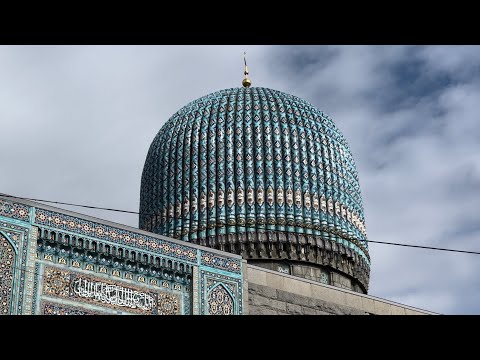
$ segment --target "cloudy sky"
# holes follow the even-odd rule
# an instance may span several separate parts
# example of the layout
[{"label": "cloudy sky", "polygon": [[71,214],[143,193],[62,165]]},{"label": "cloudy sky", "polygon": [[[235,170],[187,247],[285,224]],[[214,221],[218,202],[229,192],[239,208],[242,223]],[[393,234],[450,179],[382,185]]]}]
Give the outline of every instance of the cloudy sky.
[{"label": "cloudy sky", "polygon": [[[268,87],[302,97],[331,116],[348,141],[357,165],[364,204],[368,238],[373,240],[480,251],[480,102],[480,46],[57,46],[0,46],[0,192],[20,196],[138,211],[141,174],[148,149],[156,133],[170,116],[190,101],[217,90],[241,85],[243,54],[246,50],[253,86]],[[372,262],[369,294],[445,314],[480,314],[480,256],[370,244]],[[135,215],[63,206],[68,209],[136,227],[139,219]]]}]

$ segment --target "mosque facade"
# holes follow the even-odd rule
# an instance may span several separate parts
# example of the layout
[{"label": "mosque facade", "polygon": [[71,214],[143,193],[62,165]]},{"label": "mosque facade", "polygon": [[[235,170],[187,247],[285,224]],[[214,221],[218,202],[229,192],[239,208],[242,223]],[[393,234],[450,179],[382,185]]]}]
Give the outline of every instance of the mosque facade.
[{"label": "mosque facade", "polygon": [[243,314],[242,258],[238,256],[178,241],[99,219],[28,201],[0,196],[0,314],[140,314],[163,315],[186,314]]}]

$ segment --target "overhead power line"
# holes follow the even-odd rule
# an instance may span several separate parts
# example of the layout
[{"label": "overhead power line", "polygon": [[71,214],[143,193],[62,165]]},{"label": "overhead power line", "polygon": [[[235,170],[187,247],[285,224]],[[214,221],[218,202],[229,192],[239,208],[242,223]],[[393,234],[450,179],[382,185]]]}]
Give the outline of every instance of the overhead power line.
[{"label": "overhead power line", "polygon": [[[0,196],[16,199],[49,203],[72,206],[92,209],[126,213],[138,215],[158,215],[151,213],[142,213],[133,211],[118,209],[109,208],[87,205],[78,204],[62,202],[47,200],[21,197],[0,193]],[[480,251],[474,251],[444,248],[418,245],[399,243],[381,241],[367,240],[360,240],[365,242],[372,243],[388,245],[415,248],[430,250],[445,251],[449,252],[469,254],[480,255]],[[269,230],[268,228],[256,225],[243,225],[243,227],[251,227],[262,230]],[[342,237],[336,234],[335,235]]]}]

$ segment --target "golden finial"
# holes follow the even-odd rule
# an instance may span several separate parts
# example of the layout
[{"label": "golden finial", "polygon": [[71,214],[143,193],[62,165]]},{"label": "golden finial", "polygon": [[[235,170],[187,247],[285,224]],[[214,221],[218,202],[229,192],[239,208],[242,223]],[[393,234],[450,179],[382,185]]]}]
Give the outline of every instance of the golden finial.
[{"label": "golden finial", "polygon": [[244,73],[245,77],[242,82],[243,87],[247,87],[247,88],[251,86],[251,81],[252,80],[248,79],[248,74],[249,74],[246,61],[246,52],[244,52],[244,57],[245,69]]}]

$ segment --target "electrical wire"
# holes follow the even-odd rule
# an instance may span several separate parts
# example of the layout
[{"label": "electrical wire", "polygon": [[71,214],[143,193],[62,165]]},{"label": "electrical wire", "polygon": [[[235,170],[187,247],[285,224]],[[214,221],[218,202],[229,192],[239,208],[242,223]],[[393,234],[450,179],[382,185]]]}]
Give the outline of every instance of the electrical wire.
[{"label": "electrical wire", "polygon": [[[10,198],[33,201],[49,203],[79,207],[93,209],[109,211],[126,213],[138,215],[157,215],[159,214],[147,213],[142,213],[133,211],[109,208],[95,206],[70,203],[47,200],[21,197],[0,193],[0,196]],[[442,251],[458,253],[480,255],[480,252],[476,251],[463,250],[457,249],[452,249],[428,246],[417,245],[400,243],[380,241],[370,240],[359,240],[364,242],[396,246],[415,248],[421,249]],[[261,230],[269,230],[269,228],[251,224],[253,225],[236,225],[234,226],[250,227]],[[332,234],[337,236],[346,240],[352,240],[347,237],[336,234]],[[305,235],[306,234],[294,231],[293,233],[298,233]],[[284,231],[287,233],[292,233],[291,231]],[[320,230],[322,231],[329,232],[328,230]]]}]

